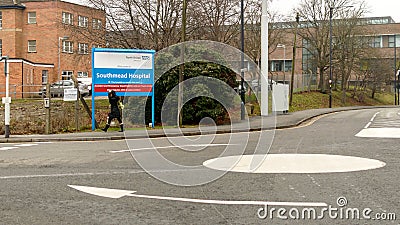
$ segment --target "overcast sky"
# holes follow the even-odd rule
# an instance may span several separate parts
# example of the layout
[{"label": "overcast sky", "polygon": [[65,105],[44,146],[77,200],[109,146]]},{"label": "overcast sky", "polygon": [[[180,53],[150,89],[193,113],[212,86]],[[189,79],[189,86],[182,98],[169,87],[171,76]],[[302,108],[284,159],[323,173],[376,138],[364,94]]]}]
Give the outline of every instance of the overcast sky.
[{"label": "overcast sky", "polygon": [[[375,17],[390,16],[398,23],[400,23],[400,0],[365,0],[366,3],[370,12],[365,16]],[[273,0],[270,6],[274,11],[278,11],[284,15],[288,15],[293,7],[297,6],[302,0]]]},{"label": "overcast sky", "polygon": [[[370,13],[365,16],[377,17],[386,16],[390,16],[398,23],[400,23],[400,0],[365,0],[369,8]],[[284,15],[288,15],[293,7],[297,6],[301,0],[274,0],[270,5],[271,8],[279,12]],[[77,3],[81,4],[82,0],[63,0],[69,2]]]}]

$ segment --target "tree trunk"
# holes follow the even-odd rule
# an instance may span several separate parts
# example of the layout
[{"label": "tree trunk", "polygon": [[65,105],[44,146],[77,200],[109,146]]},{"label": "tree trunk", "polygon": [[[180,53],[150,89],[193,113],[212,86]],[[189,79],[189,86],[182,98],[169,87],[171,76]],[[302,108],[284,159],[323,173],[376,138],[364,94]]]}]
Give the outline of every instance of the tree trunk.
[{"label": "tree trunk", "polygon": [[319,88],[323,94],[324,92],[325,94],[326,90],[325,83],[324,72],[323,68],[319,68],[320,79],[319,82]]},{"label": "tree trunk", "polygon": [[372,90],[371,98],[374,99],[376,91],[376,86],[374,83]]}]

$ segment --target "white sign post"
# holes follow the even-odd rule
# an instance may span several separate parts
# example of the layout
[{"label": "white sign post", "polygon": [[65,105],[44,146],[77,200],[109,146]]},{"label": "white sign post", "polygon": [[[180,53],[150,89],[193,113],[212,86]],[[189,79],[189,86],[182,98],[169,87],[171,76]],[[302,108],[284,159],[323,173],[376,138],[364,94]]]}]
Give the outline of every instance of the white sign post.
[{"label": "white sign post", "polygon": [[9,129],[10,123],[10,108],[11,98],[9,95],[9,72],[8,63],[7,61],[9,57],[8,56],[4,56],[0,58],[5,60],[4,68],[6,80],[6,96],[2,98],[2,102],[5,106],[5,138],[9,138],[10,132],[10,127]]},{"label": "white sign post", "polygon": [[261,84],[261,116],[268,116],[268,12],[268,4],[268,0],[262,0],[262,6],[261,27],[261,61],[262,59],[261,68],[261,80],[260,78]]}]

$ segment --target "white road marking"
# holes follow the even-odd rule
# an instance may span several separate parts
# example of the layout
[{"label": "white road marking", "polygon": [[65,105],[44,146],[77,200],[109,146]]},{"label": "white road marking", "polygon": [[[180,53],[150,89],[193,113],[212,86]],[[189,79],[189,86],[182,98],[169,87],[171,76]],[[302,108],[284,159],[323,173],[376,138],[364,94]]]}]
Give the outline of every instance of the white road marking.
[{"label": "white road marking", "polygon": [[355,135],[356,137],[373,138],[400,138],[400,124],[398,120],[392,116],[397,115],[392,113],[387,114],[385,118],[381,118],[375,122],[376,116],[382,112],[378,112],[374,114],[374,115],[368,123],[364,128],[364,129],[359,132]]},{"label": "white road marking", "polygon": [[1,146],[0,151],[5,151],[19,148],[17,147],[2,147]]},{"label": "white road marking", "polygon": [[212,169],[224,171],[250,173],[273,173],[300,174],[323,173],[336,173],[360,171],[380,168],[385,166],[385,163],[377,160],[348,156],[335,155],[315,154],[269,154],[267,155],[241,155],[224,157],[211,159],[204,162],[203,165]]},{"label": "white road marking", "polygon": [[268,201],[236,200],[222,200],[202,199],[186,198],[178,197],[160,196],[137,194],[133,194],[137,191],[124,190],[103,188],[91,187],[86,186],[68,185],[70,187],[77,190],[85,193],[102,197],[111,198],[115,199],[127,196],[128,197],[144,198],[149,199],[164,200],[184,202],[198,203],[207,204],[234,205],[258,205],[281,206],[304,207],[325,207],[329,205],[327,203],[317,202],[272,202]]},{"label": "white road marking", "polygon": [[223,146],[234,145],[232,144],[192,144],[194,145],[190,145],[174,146],[175,145],[168,146],[156,147],[142,148],[134,149],[122,150],[118,150],[110,151],[110,153],[119,153],[135,151],[140,151],[156,149],[167,149],[172,148],[189,147],[212,147]]},{"label": "white road marking", "polygon": [[378,113],[375,113],[373,117],[372,117],[370,121],[364,128],[365,129],[367,129],[372,123],[375,119],[376,117],[380,112],[376,112]]},{"label": "white road marking", "polygon": [[400,128],[368,128],[362,130],[354,136],[358,137],[377,138],[400,138]]},{"label": "white road marking", "polygon": [[36,146],[39,144],[17,144],[19,145],[15,145],[13,146],[20,147],[25,147]]},{"label": "white road marking", "polygon": [[[23,144],[16,144],[12,146],[8,147],[2,147],[1,146],[0,151],[5,151],[9,150],[18,149],[20,147],[27,147],[36,146],[40,144],[38,143],[25,143]],[[41,142],[44,143],[51,143],[49,142]]]},{"label": "white road marking", "polygon": [[[183,170],[153,170],[149,171],[139,170],[132,170],[130,171],[124,171],[104,172],[97,172],[77,173],[73,173],[53,174],[39,174],[21,175],[1,176],[0,175],[0,180],[4,179],[22,179],[27,178],[25,179],[36,178],[40,178],[57,177],[61,177],[82,176],[89,176],[110,175],[131,174],[136,174],[152,172],[180,172]],[[187,169],[190,170],[202,170],[206,171],[208,169],[204,168],[196,168],[194,169]]]},{"label": "white road marking", "polygon": [[376,117],[380,112],[376,112],[378,113],[375,113],[373,117],[372,117],[370,121],[373,122]]}]

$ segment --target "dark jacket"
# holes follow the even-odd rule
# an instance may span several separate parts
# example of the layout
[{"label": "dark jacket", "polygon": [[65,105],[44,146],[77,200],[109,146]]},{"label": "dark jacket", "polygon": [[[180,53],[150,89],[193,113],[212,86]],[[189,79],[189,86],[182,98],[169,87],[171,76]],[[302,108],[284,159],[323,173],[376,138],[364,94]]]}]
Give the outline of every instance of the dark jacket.
[{"label": "dark jacket", "polygon": [[120,97],[115,95],[112,95],[112,94],[108,96],[109,98],[109,102],[111,106],[111,110],[109,114],[109,117],[116,118],[121,117],[121,113],[118,104],[120,100]]}]

